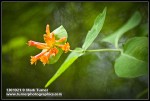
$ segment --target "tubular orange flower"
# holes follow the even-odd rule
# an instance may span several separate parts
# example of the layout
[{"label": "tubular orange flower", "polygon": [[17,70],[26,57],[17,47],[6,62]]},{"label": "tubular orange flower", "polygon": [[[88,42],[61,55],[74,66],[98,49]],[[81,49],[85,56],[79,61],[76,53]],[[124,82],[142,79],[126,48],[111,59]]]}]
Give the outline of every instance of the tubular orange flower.
[{"label": "tubular orange flower", "polygon": [[37,42],[30,40],[29,42],[28,40],[28,45],[31,46],[35,46],[40,49],[45,49],[46,47],[48,48],[50,47],[47,47],[48,46],[44,43]]},{"label": "tubular orange flower", "polygon": [[42,50],[42,52],[35,56],[31,56],[31,64],[35,64],[34,63],[36,64],[36,61],[42,57],[40,56],[42,56],[48,51],[46,50]]},{"label": "tubular orange flower", "polygon": [[55,40],[55,35],[54,33],[50,33],[49,25],[47,23],[46,28],[46,34],[44,34],[44,39],[45,43],[42,43],[30,40],[29,42],[28,40],[28,45],[30,46],[34,46],[39,49],[42,49],[42,52],[35,56],[31,56],[31,64],[35,64],[34,63],[36,64],[37,60],[39,60],[45,65],[47,63],[49,63],[49,58],[52,56],[57,56],[55,55],[59,52],[57,48],[59,47],[60,48],[64,51],[65,51],[65,53],[69,51],[70,50],[70,46],[68,42],[63,45],[61,43],[65,41],[66,39],[66,37],[60,38],[59,40]]}]

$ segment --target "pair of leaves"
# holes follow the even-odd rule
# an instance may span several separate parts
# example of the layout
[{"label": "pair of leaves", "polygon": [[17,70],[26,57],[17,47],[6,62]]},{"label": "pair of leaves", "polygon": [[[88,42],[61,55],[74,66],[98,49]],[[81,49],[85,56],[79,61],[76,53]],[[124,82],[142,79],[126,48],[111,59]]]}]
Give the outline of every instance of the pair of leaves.
[{"label": "pair of leaves", "polygon": [[146,37],[135,37],[131,39],[127,41],[127,42],[124,47],[124,51],[125,52],[121,53],[120,57],[116,59],[115,64],[115,71],[118,76],[122,77],[126,77],[130,78],[137,77],[142,75],[147,74],[148,68],[148,38]]},{"label": "pair of leaves", "polygon": [[[106,8],[105,8],[102,13],[99,14],[96,19],[93,26],[90,31],[89,31],[87,35],[84,43],[82,47],[83,48],[77,48],[72,52],[71,52],[65,61],[60,67],[54,75],[47,83],[45,86],[46,87],[47,87],[56,79],[72,64],[77,58],[83,55],[85,50],[90,46],[99,33],[102,28],[102,26],[103,26],[106,14]],[[61,33],[61,30],[65,30],[64,28],[60,30],[58,30],[58,32],[60,31]],[[59,55],[55,62],[59,59],[60,56]],[[61,37],[58,33],[58,37],[61,38],[62,36]],[[67,33],[66,31],[65,35]],[[62,54],[61,52],[60,54]]]},{"label": "pair of leaves", "polygon": [[[120,77],[125,77],[130,78],[137,77],[142,75],[147,74],[148,66],[148,38],[146,37],[135,37],[127,41],[123,48],[123,52],[121,53],[120,57],[117,58],[114,65],[116,74]],[[122,35],[129,30],[135,27],[139,24],[141,20],[141,16],[139,12],[135,12],[131,18],[127,21],[127,23],[115,32],[112,34],[108,36],[101,40],[107,42],[108,42],[112,44],[117,48],[119,48],[118,46],[118,42]]]}]

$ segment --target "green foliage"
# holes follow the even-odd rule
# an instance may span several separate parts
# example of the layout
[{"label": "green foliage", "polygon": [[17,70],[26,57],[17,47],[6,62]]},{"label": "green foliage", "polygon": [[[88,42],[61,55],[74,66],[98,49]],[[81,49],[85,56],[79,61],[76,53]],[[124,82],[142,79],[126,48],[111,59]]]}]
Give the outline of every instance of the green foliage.
[{"label": "green foliage", "polygon": [[118,48],[118,42],[122,35],[126,32],[135,27],[139,24],[141,20],[141,16],[139,12],[135,12],[132,16],[127,22],[127,23],[123,25],[123,26],[113,33],[101,40],[107,42],[108,42],[112,44],[117,48]]},{"label": "green foliage", "polygon": [[133,38],[129,40],[128,41],[125,45],[123,49],[124,51],[120,56],[117,60],[116,58],[115,65],[115,71],[118,76],[122,77],[126,77],[130,78],[137,77],[142,75],[147,74],[148,66],[148,38],[146,37],[137,37]]},{"label": "green foliage", "polygon": [[[121,53],[121,54],[116,60],[114,65],[116,74],[120,77],[126,77],[130,78],[137,77],[142,75],[147,74],[148,57],[148,38],[146,37],[136,37],[129,40],[127,42],[124,46],[123,50],[119,49],[118,44],[119,44],[118,42],[122,35],[129,30],[135,27],[139,24],[141,20],[141,16],[139,12],[135,12],[132,17],[128,20],[126,24],[122,26],[122,27],[112,34],[104,38],[102,41],[109,42],[113,44],[116,48],[117,49],[107,49],[91,50],[87,50],[87,52],[92,51],[90,52],[98,51],[100,51],[98,52],[107,50],[112,51],[120,51]],[[83,45],[82,48],[78,48],[72,52],[61,66],[54,76],[49,80],[45,87],[47,87],[57,78],[80,56],[83,55],[82,52],[84,49],[84,53],[85,52],[87,48],[91,45],[94,40],[98,35],[104,23],[106,12],[106,7],[103,11],[103,13],[98,15],[91,30],[88,32]],[[80,52],[77,52],[78,51]]]},{"label": "green foliage", "polygon": [[[55,35],[55,38],[58,39],[65,37],[67,38],[65,39],[67,39],[68,35],[67,36],[67,32],[63,26],[62,25],[53,31]],[[58,54],[55,55],[57,56],[51,56],[51,58],[49,58],[49,64],[53,64],[57,62],[61,56],[63,52],[59,47],[58,50]],[[64,43],[67,41],[68,40],[65,40]]]},{"label": "green foliage", "polygon": [[86,37],[85,40],[84,44],[83,44],[82,48],[85,50],[91,45],[94,40],[98,35],[103,26],[105,19],[107,7],[106,9],[105,7],[103,11],[101,15],[101,12],[97,17],[94,22],[94,24],[90,31],[88,32]]},{"label": "green foliage", "polygon": [[54,75],[47,83],[45,86],[46,87],[47,87],[57,78],[71,65],[76,59],[84,54],[82,49],[81,48],[77,48],[74,50],[79,52],[71,52],[67,58],[57,71]]},{"label": "green foliage", "polygon": [[[120,56],[120,57],[116,59],[115,64],[115,70],[116,74],[120,77],[126,77],[130,78],[137,77],[142,75],[147,74],[147,70],[148,62],[147,64],[148,56],[148,38],[146,37],[142,37],[136,38],[135,36],[135,38],[128,40],[128,41],[125,45],[123,49],[123,51]],[[118,42],[122,35],[129,30],[135,27],[139,24],[141,20],[141,16],[139,12],[135,12],[132,17],[128,20],[126,24],[122,26],[122,27],[112,34],[104,38],[102,41],[109,42],[115,46],[116,48],[120,48],[118,46]],[[145,25],[141,27],[144,34],[144,36],[146,32],[147,33],[146,27],[145,26],[147,25]]]}]

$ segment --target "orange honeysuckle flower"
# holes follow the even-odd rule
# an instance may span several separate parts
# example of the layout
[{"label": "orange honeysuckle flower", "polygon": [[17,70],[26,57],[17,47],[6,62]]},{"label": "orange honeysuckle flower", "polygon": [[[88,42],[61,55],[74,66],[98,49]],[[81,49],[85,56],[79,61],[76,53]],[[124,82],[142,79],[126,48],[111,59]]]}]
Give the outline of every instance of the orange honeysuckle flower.
[{"label": "orange honeysuckle flower", "polygon": [[54,33],[50,33],[49,25],[47,23],[46,30],[46,34],[44,34],[44,39],[45,43],[38,42],[30,40],[29,42],[28,40],[28,45],[30,46],[34,46],[39,49],[43,49],[41,50],[43,51],[35,56],[31,56],[31,64],[35,64],[34,63],[36,64],[37,60],[40,60],[44,65],[49,62],[49,60],[50,56],[54,56],[59,52],[57,48],[59,47],[60,48],[66,53],[70,50],[70,46],[68,42],[63,45],[61,43],[65,41],[66,39],[66,37],[60,38],[59,40],[55,40],[55,36]]}]

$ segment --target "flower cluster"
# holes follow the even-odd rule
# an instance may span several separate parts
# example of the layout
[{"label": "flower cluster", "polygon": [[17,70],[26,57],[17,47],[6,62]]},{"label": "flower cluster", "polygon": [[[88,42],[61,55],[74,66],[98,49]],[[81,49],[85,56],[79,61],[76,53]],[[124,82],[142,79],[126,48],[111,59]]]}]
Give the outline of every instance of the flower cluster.
[{"label": "flower cluster", "polygon": [[37,60],[40,60],[44,65],[49,62],[49,58],[52,56],[57,56],[55,55],[59,52],[58,48],[60,48],[66,53],[70,50],[70,46],[68,42],[64,44],[61,44],[65,42],[63,41],[66,41],[66,37],[61,38],[58,40],[55,39],[55,36],[53,32],[51,34],[50,31],[48,23],[46,26],[46,34],[44,34],[44,39],[45,43],[38,42],[32,41],[33,40],[28,41],[28,45],[30,46],[34,46],[39,49],[43,49],[41,50],[43,51],[35,56],[31,56],[31,64],[35,64],[34,63],[36,64]]}]

